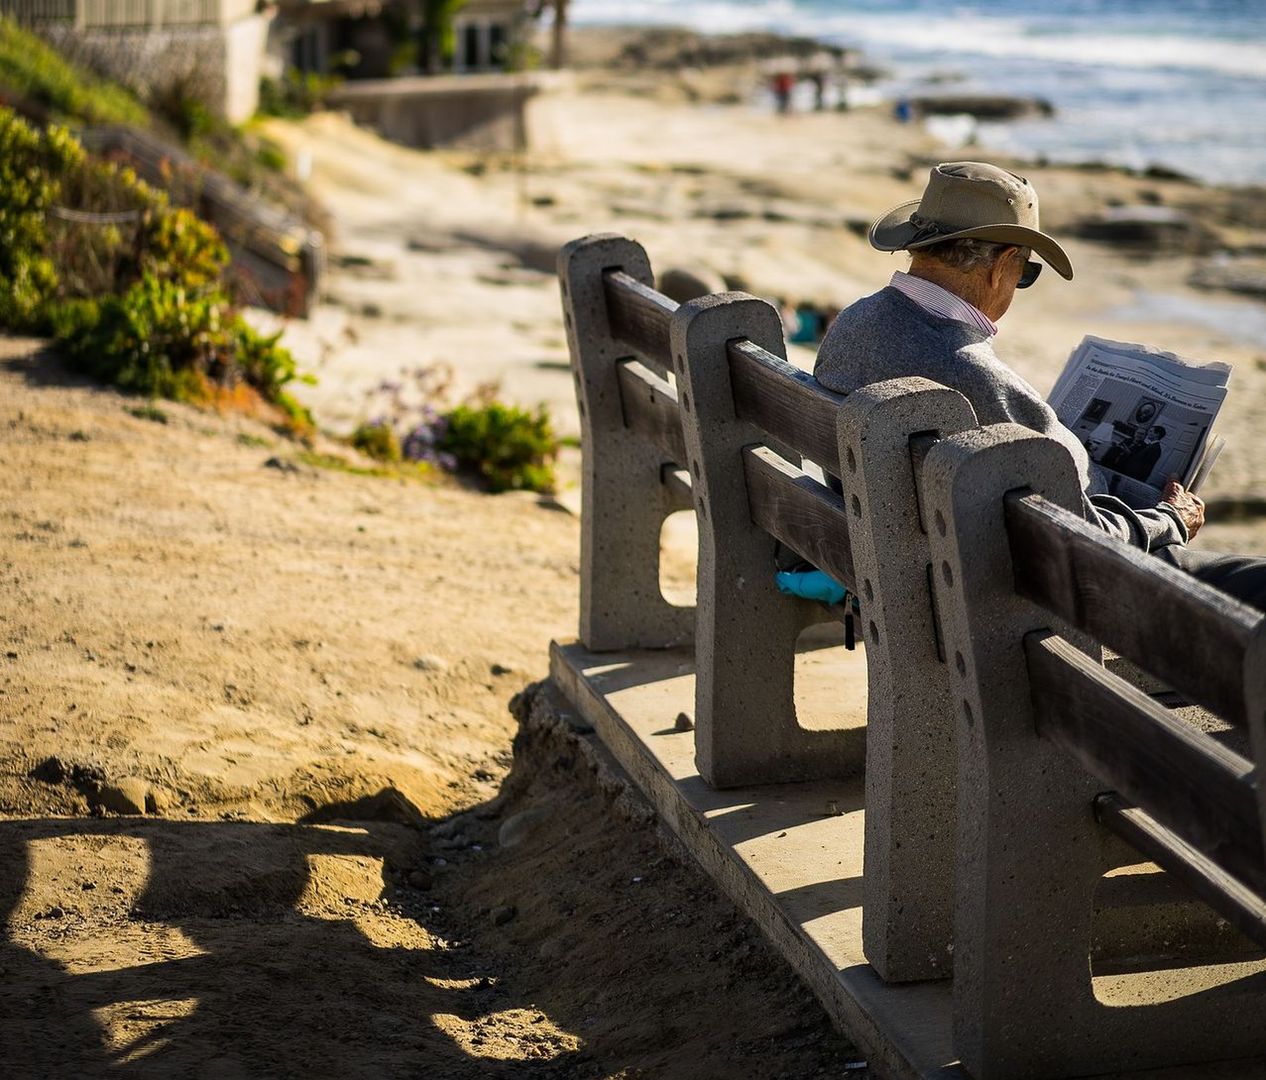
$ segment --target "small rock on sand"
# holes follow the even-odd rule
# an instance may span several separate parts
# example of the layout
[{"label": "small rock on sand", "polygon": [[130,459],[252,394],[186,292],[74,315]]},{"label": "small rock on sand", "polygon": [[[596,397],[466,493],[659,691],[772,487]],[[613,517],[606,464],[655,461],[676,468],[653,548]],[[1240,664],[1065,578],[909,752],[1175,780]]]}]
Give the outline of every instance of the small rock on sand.
[{"label": "small rock on sand", "polygon": [[413,666],[418,670],[424,672],[440,672],[445,671],[448,667],[448,663],[443,658],[433,655],[424,655],[417,658],[413,661]]},{"label": "small rock on sand", "polygon": [[101,785],[95,800],[105,809],[115,813],[127,815],[145,815],[149,785],[142,779],[132,777]]},{"label": "small rock on sand", "polygon": [[522,843],[538,828],[553,816],[550,808],[542,806],[529,808],[511,816],[502,823],[498,832],[498,844],[504,848],[512,848]]},{"label": "small rock on sand", "polygon": [[688,269],[677,267],[670,267],[661,272],[659,283],[659,290],[680,304],[706,295],[725,291],[725,283],[717,274],[702,268]]},{"label": "small rock on sand", "polygon": [[422,869],[414,869],[408,873],[407,881],[410,887],[419,890],[425,890],[431,888],[432,880],[431,874],[426,870]]},{"label": "small rock on sand", "polygon": [[494,926],[502,926],[507,924],[513,920],[517,915],[517,908],[511,905],[495,907],[491,914],[491,921]]},{"label": "small rock on sand", "polygon": [[154,787],[149,790],[146,796],[145,803],[146,812],[159,815],[167,815],[174,803],[169,793],[161,788]]}]

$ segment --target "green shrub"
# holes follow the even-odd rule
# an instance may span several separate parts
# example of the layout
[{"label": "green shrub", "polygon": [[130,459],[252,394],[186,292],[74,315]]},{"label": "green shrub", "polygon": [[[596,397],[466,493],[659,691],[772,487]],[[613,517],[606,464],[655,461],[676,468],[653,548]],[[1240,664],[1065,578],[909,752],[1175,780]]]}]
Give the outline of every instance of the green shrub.
[{"label": "green shrub", "polygon": [[391,426],[384,421],[360,423],[350,437],[351,445],[369,457],[379,461],[390,463],[400,463],[403,458],[400,439]]},{"label": "green shrub", "polygon": [[496,400],[482,405],[461,405],[446,414],[444,430],[438,442],[439,450],[453,455],[460,466],[478,473],[490,491],[525,490],[547,493],[554,492],[556,485],[554,466],[558,451],[558,441],[547,409],[542,404],[534,413]]},{"label": "green shrub", "polygon": [[188,210],[169,207],[166,196],[140,181],[130,168],[90,158],[67,131],[54,125],[40,133],[7,109],[0,108],[0,327],[53,334],[71,365],[120,388],[152,397],[250,406],[262,397],[280,408],[290,428],[304,433],[312,428],[311,415],[284,389],[298,377],[293,356],[279,344],[279,336],[256,332],[235,308],[222,283],[229,254],[215,229]]},{"label": "green shrub", "polygon": [[81,147],[63,128],[51,127],[42,134],[20,120],[10,110],[0,109],[0,323],[22,332],[40,328],[45,307],[59,285],[59,275],[48,250],[47,212],[60,195],[62,175],[80,166],[85,158]]},{"label": "green shrub", "polygon": [[0,16],[0,83],[14,93],[48,107],[61,117],[94,124],[109,123],[148,124],[148,112],[133,96],[116,84],[100,79],[69,61],[39,37],[22,29],[10,18]]},{"label": "green shrub", "polygon": [[300,119],[324,107],[330,93],[345,81],[340,77],[299,71],[290,67],[279,80],[266,77],[261,80],[258,112],[263,115],[292,119]]},{"label": "green shrub", "polygon": [[80,301],[62,307],[54,330],[69,361],[78,369],[130,392],[187,401],[203,401],[207,396],[207,381],[225,376],[223,360],[226,341],[224,302],[220,296],[192,296],[177,284],[147,274],[123,294],[108,296],[98,302]]}]

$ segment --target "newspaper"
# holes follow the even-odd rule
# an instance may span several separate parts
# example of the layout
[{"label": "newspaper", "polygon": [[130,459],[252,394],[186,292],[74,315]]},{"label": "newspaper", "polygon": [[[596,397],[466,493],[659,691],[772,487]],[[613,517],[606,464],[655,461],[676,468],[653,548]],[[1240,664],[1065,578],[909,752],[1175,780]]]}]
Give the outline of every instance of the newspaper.
[{"label": "newspaper", "polygon": [[1221,362],[1197,363],[1151,347],[1086,336],[1071,355],[1049,398],[1060,421],[1073,431],[1108,478],[1109,491],[1133,507],[1155,506],[1167,481],[1174,476],[1189,489],[1198,491],[1225,442],[1209,434],[1226,394],[1231,365]]}]

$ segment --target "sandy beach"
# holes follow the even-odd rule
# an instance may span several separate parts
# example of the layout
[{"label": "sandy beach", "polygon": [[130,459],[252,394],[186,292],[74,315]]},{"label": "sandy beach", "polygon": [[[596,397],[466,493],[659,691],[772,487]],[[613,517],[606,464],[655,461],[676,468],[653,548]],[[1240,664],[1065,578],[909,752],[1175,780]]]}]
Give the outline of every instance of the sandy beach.
[{"label": "sandy beach", "polygon": [[[548,640],[575,635],[578,450],[566,451],[558,501],[312,468],[292,444],[258,421],[163,404],[163,423],[131,414],[136,402],[74,378],[34,340],[0,341],[0,598],[0,920],[0,1056],[14,1076],[861,1077],[849,1046],[758,935],[675,853],[634,799],[585,759],[568,732],[521,731],[508,703],[546,672]],[[565,435],[579,431],[552,267],[558,245],[581,234],[617,230],[644,243],[657,269],[681,268],[786,304],[836,309],[881,286],[903,259],[872,252],[861,233],[878,213],[918,194],[930,162],[978,153],[946,148],[881,108],[782,117],[752,100],[763,79],[757,64],[650,72],[618,68],[610,58],[628,38],[610,31],[578,36],[578,69],[532,103],[530,151],[497,157],[406,150],[331,113],[268,127],[293,158],[312,161],[312,187],[335,218],[327,296],[310,321],[288,324],[285,339],[319,383],[301,391],[328,432],[345,432],[380,409],[378,388],[417,369],[450,364],[461,392],[494,380],[511,401],[547,404]],[[1070,284],[1048,273],[1005,317],[997,351],[1044,391],[1084,333],[1141,341],[1236,366],[1221,428],[1231,442],[1206,492],[1224,505],[1266,496],[1266,342],[1261,301],[1190,284],[1215,250],[1266,251],[1266,218],[1250,194],[1110,170],[1018,166],[1040,189],[1045,227],[1067,241],[1078,275]],[[1203,240],[1152,253],[1077,238],[1081,222],[1133,205],[1167,207]],[[1266,525],[1252,518],[1211,522],[1200,544],[1266,552]],[[692,554],[687,526],[670,534],[667,584],[688,587]],[[317,448],[352,453],[325,436]]]}]

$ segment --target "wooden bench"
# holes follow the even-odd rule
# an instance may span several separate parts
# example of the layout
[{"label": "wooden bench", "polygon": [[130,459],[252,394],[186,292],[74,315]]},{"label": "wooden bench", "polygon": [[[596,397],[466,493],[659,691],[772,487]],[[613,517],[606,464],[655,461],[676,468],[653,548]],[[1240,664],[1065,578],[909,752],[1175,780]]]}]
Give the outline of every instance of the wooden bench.
[{"label": "wooden bench", "polygon": [[[773,306],[738,293],[707,297],[680,306],[654,290],[649,262],[640,245],[606,234],[570,243],[560,255],[560,278],[584,441],[580,637],[588,656],[693,646],[695,758],[701,778],[715,789],[839,782],[865,772],[864,872],[859,881],[865,958],[887,986],[954,975],[955,1039],[997,1038],[991,1000],[973,980],[977,944],[995,916],[983,914],[976,881],[964,881],[964,837],[978,818],[982,767],[963,738],[966,650],[947,641],[944,612],[962,596],[946,584],[948,515],[939,504],[929,513],[920,492],[925,465],[983,437],[969,404],[954,391],[920,379],[897,380],[837,396],[787,362],[781,322]],[[1078,788],[1085,844],[1096,869],[1068,955],[1080,957],[1080,994],[1090,986],[1090,956],[1107,965],[1154,950],[1188,956],[1247,945],[1165,875],[1135,875],[1095,892],[1102,872],[1142,862],[1137,851],[1096,842],[1090,799]],[[861,598],[868,692],[865,728],[807,731],[798,723],[793,692],[793,654],[800,631],[831,616],[823,607],[779,595],[772,579],[779,544],[827,571]],[[917,1052],[894,1038],[879,1054],[895,1071],[927,1076],[951,1059],[936,1033],[941,998],[913,985],[908,998],[883,996],[864,973],[836,972],[854,1001],[840,1003],[829,947],[806,959],[801,945],[814,934],[771,901],[753,900],[751,873],[715,863],[727,889],[769,923],[767,929],[852,1034],[901,1010],[912,1026],[934,1032]],[[668,513],[693,507],[700,527],[697,608],[672,607],[659,590],[660,532]],[[689,818],[721,804],[667,776],[661,760],[638,778],[687,845],[711,843]],[[1102,1009],[1079,1012],[1046,1060],[1047,1075],[1073,1075],[1090,1050],[1063,1056],[1069,1038],[1100,1046],[1095,1030]],[[591,716],[614,716],[613,695],[588,685],[558,648],[553,669]],[[1012,958],[1061,934],[1023,917],[1024,899],[1017,894]],[[604,733],[624,762],[656,754],[612,725]],[[1032,1055],[1019,1071],[962,1050],[974,1075],[1031,1075]],[[1033,860],[1027,881],[1046,872],[1042,835],[1007,836]],[[1126,658],[1150,666],[1150,642],[1105,639]],[[1138,823],[1138,814],[1103,798],[1096,805],[1105,820]],[[1203,875],[1172,859],[1165,864],[1208,900]],[[804,457],[841,481],[842,496],[798,467]],[[1253,900],[1229,907],[1240,930],[1253,931]],[[627,670],[615,679],[614,694],[644,677]],[[1146,858],[1160,858],[1136,830],[1129,837]],[[1188,729],[1133,689],[1175,731]],[[1259,1052],[1249,1035],[1229,1055]],[[1130,1068],[1162,1059],[1124,1055]],[[971,911],[981,924],[963,937]],[[1109,675],[1092,659],[1097,679]]]}]

